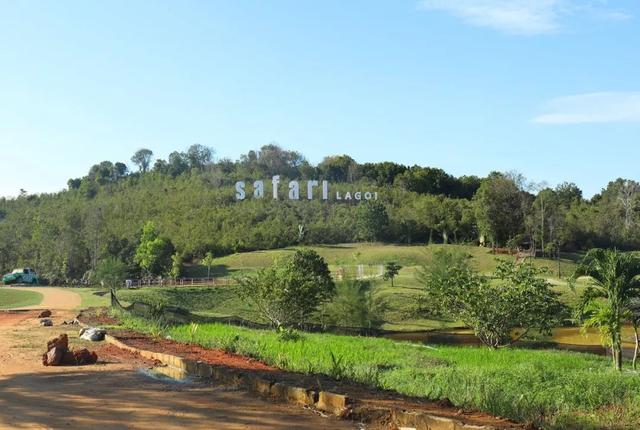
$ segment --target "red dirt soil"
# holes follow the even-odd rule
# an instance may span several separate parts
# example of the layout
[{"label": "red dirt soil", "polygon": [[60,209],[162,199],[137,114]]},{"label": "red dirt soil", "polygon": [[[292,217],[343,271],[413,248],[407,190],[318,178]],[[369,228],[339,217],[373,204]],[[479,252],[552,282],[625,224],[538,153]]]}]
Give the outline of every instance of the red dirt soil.
[{"label": "red dirt soil", "polygon": [[37,315],[37,311],[2,311],[0,314],[0,326],[8,326],[16,324],[20,322],[29,318],[33,318]]},{"label": "red dirt soil", "polygon": [[[239,389],[213,386],[208,381],[193,381],[177,384],[165,381],[140,371],[141,367],[151,367],[157,364],[103,343],[92,343],[78,338],[78,326],[60,324],[65,320],[72,320],[76,315],[73,311],[52,309],[54,327],[41,327],[36,312],[0,312],[0,429],[83,429],[188,430],[244,430],[248,429],[273,430],[288,429],[311,430],[326,429],[330,430],[355,429],[355,423],[319,416],[310,410],[287,404],[277,404],[251,395]],[[62,333],[69,335],[70,346],[89,346],[96,349],[100,357],[97,365],[43,367],[40,358],[48,340]]]},{"label": "red dirt soil", "polygon": [[281,372],[280,370],[255,359],[217,349],[207,349],[195,344],[188,344],[176,342],[168,339],[154,339],[144,335],[129,331],[117,331],[112,334],[119,340],[130,346],[141,349],[165,353],[178,356],[196,361],[202,361],[209,364],[225,366],[241,370],[271,372]]}]

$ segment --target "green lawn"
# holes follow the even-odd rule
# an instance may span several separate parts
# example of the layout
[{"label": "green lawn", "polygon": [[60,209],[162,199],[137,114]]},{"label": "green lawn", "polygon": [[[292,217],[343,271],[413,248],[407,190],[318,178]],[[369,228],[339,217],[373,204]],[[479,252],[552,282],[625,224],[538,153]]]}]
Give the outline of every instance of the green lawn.
[{"label": "green lawn", "polygon": [[97,295],[96,293],[104,292],[104,289],[94,288],[72,288],[69,290],[80,295],[82,301],[79,309],[84,309],[92,307],[98,307],[109,306],[110,297],[108,293],[103,295]]},{"label": "green lawn", "polygon": [[43,294],[33,291],[14,290],[9,287],[0,287],[0,309],[7,309],[19,307],[31,306],[38,305],[43,300]]},{"label": "green lawn", "polygon": [[297,340],[284,340],[274,331],[255,330],[218,324],[201,324],[193,337],[188,324],[165,329],[154,327],[154,323],[140,319],[124,317],[125,327],[145,332],[169,335],[175,340],[198,343],[206,347],[223,349],[255,358],[284,369],[306,373],[318,373],[418,397],[433,399],[449,398],[457,406],[474,408],[500,416],[557,429],[624,428],[640,428],[640,378],[637,373],[626,370],[622,373],[612,371],[610,359],[588,354],[510,348],[493,351],[485,348],[440,346],[434,347],[384,339],[305,333]]},{"label": "green lawn", "polygon": [[[332,268],[343,267],[354,268],[358,265],[381,265],[392,260],[407,268],[414,268],[427,264],[431,261],[434,251],[444,248],[460,250],[470,255],[475,268],[485,273],[491,272],[496,266],[495,258],[515,258],[506,255],[498,256],[491,254],[487,248],[465,245],[397,245],[373,243],[358,243],[354,244],[327,245],[323,246],[309,246],[325,259]],[[284,249],[238,253],[216,259],[211,271],[211,276],[230,276],[270,265],[276,258],[293,253],[298,247],[289,247]],[[574,271],[576,255],[568,254],[560,262],[561,276],[565,276]],[[549,277],[557,279],[557,262],[549,259],[538,258],[531,261],[537,266],[550,268]],[[186,276],[193,277],[206,277],[208,268],[200,265],[193,265],[186,268]]]},{"label": "green lawn", "polygon": [[[494,256],[488,249],[475,246],[453,245],[406,246],[381,244],[343,244],[311,247],[325,259],[334,274],[341,271],[347,277],[355,277],[358,272],[358,265],[362,265],[362,270],[374,283],[374,294],[383,299],[389,307],[384,316],[385,322],[382,328],[390,330],[425,330],[460,327],[458,323],[437,321],[408,315],[407,311],[421,291],[422,287],[415,277],[422,265],[428,265],[435,251],[442,248],[459,250],[470,255],[473,266],[484,273],[490,273],[496,267],[496,258],[515,258],[508,256]],[[147,303],[179,306],[204,315],[221,316],[237,316],[255,320],[255,313],[238,299],[232,286],[197,288],[186,287],[161,289],[155,288],[142,288],[138,290],[122,290],[119,295],[123,301],[142,301]],[[292,247],[286,249],[240,253],[216,259],[210,276],[223,277],[233,277],[253,272],[272,263],[276,258],[293,253],[298,248]],[[566,281],[557,278],[557,262],[546,259],[534,259],[532,264],[549,268],[549,279],[563,295],[565,302],[573,303],[577,296],[567,288]],[[392,288],[389,282],[379,279],[380,266],[389,261],[395,261],[403,266]],[[207,275],[207,267],[192,264],[186,268],[185,276],[202,277]],[[562,274],[570,274],[575,268],[574,255],[560,261]]]}]

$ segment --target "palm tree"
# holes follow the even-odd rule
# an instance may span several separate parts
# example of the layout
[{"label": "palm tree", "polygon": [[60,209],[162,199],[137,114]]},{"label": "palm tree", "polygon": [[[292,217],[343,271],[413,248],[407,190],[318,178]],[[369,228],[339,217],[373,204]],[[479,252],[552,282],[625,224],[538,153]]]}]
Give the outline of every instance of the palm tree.
[{"label": "palm tree", "polygon": [[632,363],[632,367],[634,371],[637,367],[637,361],[640,350],[640,338],[639,334],[640,320],[640,298],[636,298],[631,301],[630,308],[630,320],[632,325],[634,336],[634,353]]},{"label": "palm tree", "polygon": [[631,253],[624,253],[617,250],[592,249],[586,255],[576,271],[576,277],[581,276],[588,277],[589,284],[583,295],[580,311],[585,327],[598,327],[606,345],[611,347],[613,366],[620,371],[622,367],[622,341],[621,334],[623,322],[630,316],[632,303],[634,298],[640,297],[640,260]]}]

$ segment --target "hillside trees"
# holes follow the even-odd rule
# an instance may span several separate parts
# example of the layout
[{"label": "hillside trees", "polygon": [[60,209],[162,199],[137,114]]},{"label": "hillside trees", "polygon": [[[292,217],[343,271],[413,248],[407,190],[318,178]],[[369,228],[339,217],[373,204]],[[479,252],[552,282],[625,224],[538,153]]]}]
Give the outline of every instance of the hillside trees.
[{"label": "hillside trees", "polygon": [[317,168],[318,171],[322,178],[325,179],[336,182],[354,182],[358,176],[358,165],[354,159],[347,155],[337,155],[335,156],[328,156],[324,158]]},{"label": "hillside trees", "polygon": [[207,267],[207,279],[211,278],[210,277],[211,267],[212,267],[215,260],[213,255],[211,252],[207,252],[205,256],[202,260],[201,263]]},{"label": "hillside trees", "polygon": [[379,163],[365,163],[359,166],[359,173],[361,178],[367,180],[371,181],[380,187],[393,185],[396,177],[406,171],[408,167],[397,163],[389,162],[383,162]]},{"label": "hillside trees", "polygon": [[275,175],[281,175],[288,178],[295,178],[300,176],[301,170],[307,163],[303,155],[296,151],[285,150],[275,143],[262,146],[259,151],[250,151],[240,157],[239,163],[239,167],[244,175],[253,177],[256,179],[263,177],[269,177]]},{"label": "hillside trees", "polygon": [[620,178],[609,183],[605,189],[598,195],[594,196],[593,201],[598,209],[598,215],[595,220],[596,224],[596,233],[599,237],[599,246],[609,246],[613,243],[620,244],[622,248],[634,248],[633,242],[640,234],[640,185],[635,181]]},{"label": "hillside trees", "polygon": [[166,172],[173,177],[176,177],[188,171],[189,166],[188,161],[184,153],[175,151],[168,155],[168,161],[166,165]]},{"label": "hillside trees", "polygon": [[157,159],[152,170],[157,173],[169,175],[174,178],[183,174],[191,172],[192,170],[201,171],[213,164],[214,149],[200,144],[192,144],[185,152],[175,151],[170,153],[167,160]]},{"label": "hillside trees", "polygon": [[147,274],[156,276],[168,273],[172,263],[172,256],[175,250],[171,242],[167,239],[159,236],[154,223],[150,221],[144,225],[140,239],[140,243],[136,251],[134,259]]},{"label": "hillside trees", "polygon": [[99,262],[95,272],[95,279],[102,285],[108,288],[115,289],[123,285],[125,278],[126,278],[127,268],[126,264],[114,257],[108,256]]},{"label": "hillside trees", "polygon": [[198,144],[194,144],[189,147],[186,152],[185,156],[191,169],[197,169],[201,170],[203,169],[212,162],[213,158],[214,150],[206,146]]},{"label": "hillside trees", "polygon": [[382,203],[375,201],[369,201],[357,206],[355,217],[356,235],[359,240],[370,241],[380,240],[389,222],[389,218],[386,209]]},{"label": "hillside trees", "polygon": [[151,160],[153,156],[153,152],[151,150],[144,148],[140,149],[132,156],[131,161],[138,166],[139,170],[143,173],[147,172],[151,163]]},{"label": "hillside trees", "polygon": [[485,236],[490,243],[496,245],[506,245],[508,241],[524,232],[524,216],[523,212],[524,196],[513,179],[506,175],[494,172],[483,181],[474,197],[476,221],[480,234]]},{"label": "hillside trees", "polygon": [[[15,199],[0,199],[0,270],[11,270],[13,266],[32,265],[53,280],[63,282],[82,279],[104,257],[115,256],[128,265],[128,276],[139,276],[140,268],[134,258],[144,224],[150,219],[187,262],[200,259],[209,251],[217,254],[282,247],[301,243],[298,226],[304,225],[303,243],[336,243],[379,240],[401,243],[447,243],[476,242],[483,235],[487,243],[503,246],[533,246],[547,253],[587,249],[593,247],[640,248],[640,212],[637,182],[618,178],[590,200],[585,200],[576,184],[567,183],[531,194],[523,177],[511,174],[493,173],[486,178],[456,177],[438,169],[387,162],[359,164],[348,155],[329,157],[314,167],[299,153],[271,144],[243,155],[237,162],[227,159],[213,160],[213,149],[198,145],[172,152],[167,159],[157,159],[151,170],[130,173],[123,163],[104,161],[93,165],[84,177],[69,180],[67,191],[52,194],[30,195],[25,192]],[[234,200],[233,185],[237,180],[267,179],[272,173],[288,177],[320,179],[324,176],[353,182],[331,182],[331,188],[344,196],[347,191],[366,190],[379,193],[376,202],[254,199],[238,202]]]}]

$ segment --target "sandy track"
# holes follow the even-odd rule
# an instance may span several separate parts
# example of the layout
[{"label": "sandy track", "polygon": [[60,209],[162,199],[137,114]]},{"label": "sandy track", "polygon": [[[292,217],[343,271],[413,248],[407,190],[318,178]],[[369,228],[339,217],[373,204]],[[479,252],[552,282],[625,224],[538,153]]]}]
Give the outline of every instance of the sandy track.
[{"label": "sandy track", "polygon": [[[299,407],[277,404],[255,398],[245,392],[203,383],[182,384],[155,379],[143,374],[140,369],[146,365],[138,360],[109,354],[109,347],[80,340],[77,335],[78,326],[60,326],[61,320],[74,318],[74,311],[53,311],[54,327],[42,327],[38,325],[37,311],[0,312],[0,429],[174,429],[214,429],[219,430],[255,429],[264,430],[287,429],[355,429],[354,424],[331,418],[323,418]],[[47,339],[62,333],[68,333],[71,348],[86,347],[97,350],[100,358],[98,365],[77,367],[42,367],[41,358]]]},{"label": "sandy track", "polygon": [[43,299],[40,304],[31,306],[15,308],[14,309],[26,310],[27,309],[49,309],[68,310],[77,309],[81,304],[81,296],[71,290],[52,287],[10,287],[12,289],[37,292],[43,294]]}]

